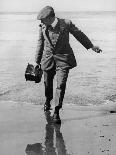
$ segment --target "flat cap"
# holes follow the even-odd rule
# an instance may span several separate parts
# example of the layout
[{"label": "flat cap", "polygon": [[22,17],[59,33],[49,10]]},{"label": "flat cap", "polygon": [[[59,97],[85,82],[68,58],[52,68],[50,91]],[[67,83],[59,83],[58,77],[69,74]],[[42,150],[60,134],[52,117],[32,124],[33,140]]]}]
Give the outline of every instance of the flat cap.
[{"label": "flat cap", "polygon": [[37,17],[38,21],[39,20],[46,18],[50,16],[55,16],[54,10],[51,6],[47,6],[43,8],[39,13]]}]

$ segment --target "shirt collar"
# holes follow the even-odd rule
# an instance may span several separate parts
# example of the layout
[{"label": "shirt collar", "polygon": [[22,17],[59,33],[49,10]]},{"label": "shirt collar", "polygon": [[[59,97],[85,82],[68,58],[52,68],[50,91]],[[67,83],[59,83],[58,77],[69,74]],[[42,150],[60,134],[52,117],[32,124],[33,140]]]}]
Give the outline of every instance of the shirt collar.
[{"label": "shirt collar", "polygon": [[58,21],[58,19],[56,17],[54,21],[51,25],[53,28],[57,25]]}]

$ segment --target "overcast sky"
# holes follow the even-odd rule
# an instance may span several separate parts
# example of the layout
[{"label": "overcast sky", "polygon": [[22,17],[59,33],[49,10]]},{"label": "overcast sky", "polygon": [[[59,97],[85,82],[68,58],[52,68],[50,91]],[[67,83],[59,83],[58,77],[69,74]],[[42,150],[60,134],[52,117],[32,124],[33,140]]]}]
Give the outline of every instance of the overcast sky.
[{"label": "overcast sky", "polygon": [[116,12],[116,0],[0,0],[0,11],[23,11],[27,12],[29,11],[33,12],[38,11],[43,7],[47,5],[51,5],[57,11],[89,11],[97,11],[95,10],[110,11],[115,10]]}]

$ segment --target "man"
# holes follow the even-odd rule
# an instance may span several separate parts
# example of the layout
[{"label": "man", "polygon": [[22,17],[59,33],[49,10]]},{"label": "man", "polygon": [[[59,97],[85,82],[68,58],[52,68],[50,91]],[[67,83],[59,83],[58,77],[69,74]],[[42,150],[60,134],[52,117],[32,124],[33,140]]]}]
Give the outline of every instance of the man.
[{"label": "man", "polygon": [[39,35],[38,43],[36,53],[36,63],[39,64],[41,63],[42,70],[44,71],[44,77],[45,91],[46,101],[44,106],[44,110],[47,111],[51,109],[51,105],[50,103],[53,98],[53,80],[56,73],[57,77],[57,85],[55,97],[55,108],[54,112],[53,119],[55,123],[59,123],[61,120],[60,121],[59,111],[62,106],[64,95],[65,93],[66,83],[68,76],[69,70],[77,66],[73,51],[69,43],[69,33],[71,33],[86,49],[90,49],[90,48],[94,51],[98,53],[102,52],[101,51],[98,47],[93,45],[86,35],[82,32],[73,24],[71,20],[61,19],[55,17],[55,13],[53,8],[50,6],[45,6],[40,12],[37,17],[37,19],[41,21]]}]

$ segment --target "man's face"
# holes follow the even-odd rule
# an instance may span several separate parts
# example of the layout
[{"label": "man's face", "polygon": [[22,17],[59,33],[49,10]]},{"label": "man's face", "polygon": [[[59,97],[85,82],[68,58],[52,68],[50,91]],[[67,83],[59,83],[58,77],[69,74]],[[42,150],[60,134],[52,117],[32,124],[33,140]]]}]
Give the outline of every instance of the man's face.
[{"label": "man's face", "polygon": [[53,22],[55,18],[56,17],[46,17],[48,18],[41,19],[41,22],[47,26],[51,25]]}]

